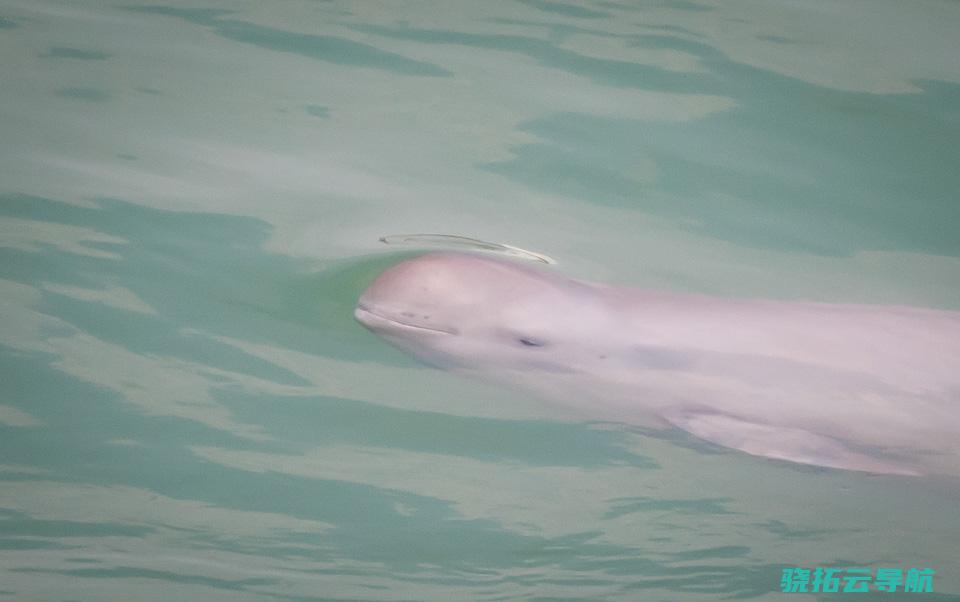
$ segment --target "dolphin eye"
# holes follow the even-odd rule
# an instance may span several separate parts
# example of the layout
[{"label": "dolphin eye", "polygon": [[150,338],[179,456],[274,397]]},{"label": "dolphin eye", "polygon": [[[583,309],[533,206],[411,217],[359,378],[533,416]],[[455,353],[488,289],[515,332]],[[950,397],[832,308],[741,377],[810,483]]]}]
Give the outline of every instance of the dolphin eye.
[{"label": "dolphin eye", "polygon": [[522,344],[526,346],[533,347],[541,347],[545,345],[543,341],[535,339],[528,337],[520,337],[516,340]]}]

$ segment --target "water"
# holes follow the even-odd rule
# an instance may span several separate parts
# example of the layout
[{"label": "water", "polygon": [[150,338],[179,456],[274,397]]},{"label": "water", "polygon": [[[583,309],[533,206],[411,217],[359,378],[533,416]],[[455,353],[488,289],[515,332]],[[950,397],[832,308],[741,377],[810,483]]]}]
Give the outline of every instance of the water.
[{"label": "water", "polygon": [[424,232],[469,236],[547,254],[569,275],[608,282],[727,295],[881,303],[960,309],[959,169],[960,102],[960,4],[953,2],[557,2],[542,0],[488,3],[206,2],[203,6],[3,0],[0,14],[0,600],[463,600],[526,599],[693,600],[778,598],[782,567],[933,567],[935,599],[960,595],[958,487],[952,483],[811,469],[726,452],[673,434],[652,438],[624,425],[585,422],[543,402],[420,366],[366,332],[350,317],[356,297],[376,274],[411,251],[379,243],[381,236]]}]

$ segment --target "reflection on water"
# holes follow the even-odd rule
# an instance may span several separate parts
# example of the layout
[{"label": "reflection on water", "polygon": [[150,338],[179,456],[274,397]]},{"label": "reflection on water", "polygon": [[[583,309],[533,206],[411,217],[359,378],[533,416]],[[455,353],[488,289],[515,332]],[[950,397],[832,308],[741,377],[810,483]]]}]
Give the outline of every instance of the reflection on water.
[{"label": "reflection on water", "polygon": [[956,171],[958,6],[936,2],[863,11],[852,3],[750,7],[700,2],[545,2],[384,5],[335,1],[262,6],[213,1],[200,7],[12,1],[0,5],[0,131],[0,598],[52,600],[475,599],[511,598],[648,599],[744,598],[777,593],[782,566],[933,566],[935,592],[960,594],[954,554],[959,527],[955,485],[796,467],[731,453],[672,432],[656,436],[618,423],[598,423],[519,395],[423,368],[383,345],[352,320],[355,299],[378,272],[405,257],[377,241],[394,232],[444,232],[541,251],[557,259],[567,273],[600,280],[729,294],[957,307]]}]

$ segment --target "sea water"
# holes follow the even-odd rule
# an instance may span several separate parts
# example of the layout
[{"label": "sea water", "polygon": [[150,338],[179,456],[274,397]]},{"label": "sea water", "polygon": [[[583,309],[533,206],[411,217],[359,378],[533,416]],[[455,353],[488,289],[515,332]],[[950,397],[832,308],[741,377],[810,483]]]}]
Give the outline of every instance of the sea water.
[{"label": "sea water", "polygon": [[180,2],[0,1],[0,600],[631,600],[816,599],[820,593],[782,593],[785,569],[934,570],[929,599],[960,597],[960,488],[955,483],[802,467],[723,450],[674,432],[652,434],[621,424],[591,421],[542,401],[424,367],[387,346],[352,320],[354,300],[376,274],[417,249],[380,243],[380,237],[423,233],[470,237],[545,254],[567,275],[623,285],[734,296],[960,308],[960,35],[960,3],[943,1],[711,2],[706,0],[453,2],[237,1]]}]

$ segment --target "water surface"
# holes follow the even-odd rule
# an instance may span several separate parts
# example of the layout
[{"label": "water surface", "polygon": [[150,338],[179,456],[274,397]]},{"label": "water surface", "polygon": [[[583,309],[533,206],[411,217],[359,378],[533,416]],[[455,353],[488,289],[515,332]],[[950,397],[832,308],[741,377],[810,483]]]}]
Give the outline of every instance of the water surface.
[{"label": "water surface", "polygon": [[464,600],[525,599],[694,600],[778,598],[782,567],[935,567],[934,591],[960,597],[958,487],[952,483],[804,468],[721,450],[673,432],[653,437],[629,426],[587,421],[544,402],[426,368],[381,343],[351,319],[356,297],[376,274],[411,251],[379,243],[381,236],[424,232],[468,236],[547,254],[569,275],[608,282],[716,294],[960,309],[960,174],[956,142],[960,137],[960,6],[954,2],[564,2],[554,1],[381,3],[301,0],[154,4],[4,0],[0,10],[0,600]]}]

